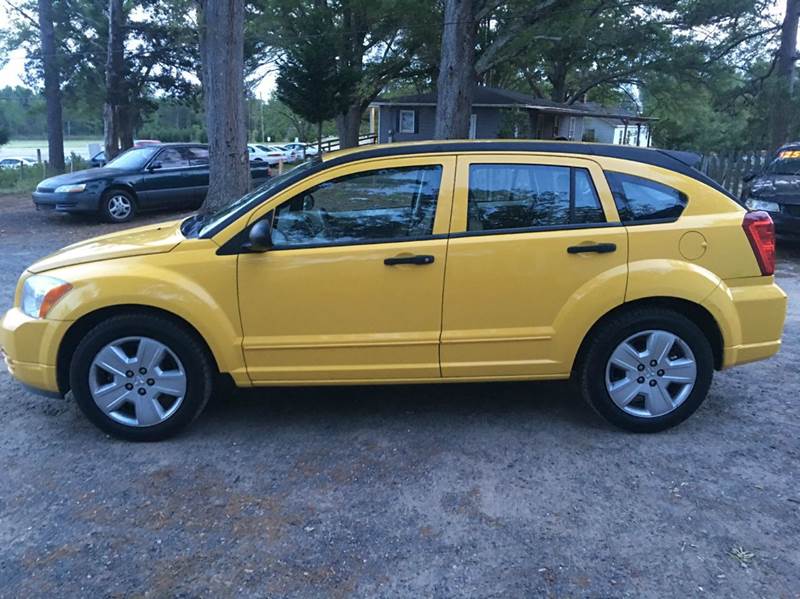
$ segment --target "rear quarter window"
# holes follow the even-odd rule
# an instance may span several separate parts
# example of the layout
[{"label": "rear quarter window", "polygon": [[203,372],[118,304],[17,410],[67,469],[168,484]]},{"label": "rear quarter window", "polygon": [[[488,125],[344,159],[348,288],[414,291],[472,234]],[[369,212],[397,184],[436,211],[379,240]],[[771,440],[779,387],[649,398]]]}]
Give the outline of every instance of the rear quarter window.
[{"label": "rear quarter window", "polygon": [[654,221],[667,222],[676,220],[684,210],[688,202],[687,196],[678,190],[668,186],[649,179],[617,172],[606,171],[605,175],[610,186],[621,221],[625,223],[650,222]]}]

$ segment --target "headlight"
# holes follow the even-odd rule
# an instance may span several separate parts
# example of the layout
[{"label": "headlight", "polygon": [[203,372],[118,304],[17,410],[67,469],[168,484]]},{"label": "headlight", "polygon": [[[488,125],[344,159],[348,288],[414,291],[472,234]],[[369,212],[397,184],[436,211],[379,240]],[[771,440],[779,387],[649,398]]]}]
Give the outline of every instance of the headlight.
[{"label": "headlight", "polygon": [[21,309],[27,315],[33,318],[43,319],[51,309],[66,293],[72,289],[72,285],[62,280],[53,277],[41,275],[33,275],[24,281],[21,299]]},{"label": "headlight", "polygon": [[757,199],[749,198],[745,203],[746,207],[751,210],[761,210],[769,212],[780,212],[780,207],[778,203],[770,201],[766,201]]},{"label": "headlight", "polygon": [[55,189],[55,193],[75,193],[84,191],[87,188],[85,183],[80,184],[74,184],[64,185],[60,186]]}]

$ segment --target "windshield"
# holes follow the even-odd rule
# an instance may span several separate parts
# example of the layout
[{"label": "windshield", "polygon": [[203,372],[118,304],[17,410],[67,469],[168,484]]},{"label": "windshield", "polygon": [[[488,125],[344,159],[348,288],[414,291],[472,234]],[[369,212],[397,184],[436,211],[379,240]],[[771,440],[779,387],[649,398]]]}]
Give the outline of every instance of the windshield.
[{"label": "windshield", "polygon": [[127,170],[136,170],[141,169],[158,150],[158,146],[146,146],[148,147],[137,148],[126,151],[107,163],[106,167],[113,168],[117,168]]},{"label": "windshield", "polygon": [[242,215],[268,197],[272,193],[280,188],[286,183],[292,180],[299,180],[307,172],[320,163],[319,158],[303,162],[296,167],[270,179],[264,184],[213,214],[203,215],[197,214],[185,220],[181,227],[184,237],[198,237],[204,235],[233,215]]},{"label": "windshield", "polygon": [[766,171],[768,174],[785,175],[796,175],[800,174],[800,149],[781,151],[778,156],[769,166]]}]

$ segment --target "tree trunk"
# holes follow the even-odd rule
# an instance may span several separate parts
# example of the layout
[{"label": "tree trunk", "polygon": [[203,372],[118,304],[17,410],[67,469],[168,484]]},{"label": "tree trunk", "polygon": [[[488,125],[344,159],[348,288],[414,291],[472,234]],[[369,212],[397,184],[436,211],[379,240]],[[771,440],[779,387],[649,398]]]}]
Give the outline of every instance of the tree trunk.
[{"label": "tree trunk", "polygon": [[119,129],[120,150],[124,151],[134,146],[134,131],[135,117],[133,107],[127,102],[119,111],[119,124],[118,131]]},{"label": "tree trunk", "polygon": [[443,30],[440,69],[437,82],[438,89],[435,134],[435,139],[448,139],[467,138],[469,134],[472,100],[476,83],[475,64],[475,47],[477,26],[475,21],[473,0],[444,0],[444,26]]},{"label": "tree trunk", "polygon": [[200,212],[205,213],[214,212],[245,194],[250,188],[250,174],[249,159],[246,145],[247,141],[246,101],[244,91],[244,0],[201,0],[201,48],[203,75],[202,79],[205,103],[209,149],[209,191]]},{"label": "tree trunk", "polygon": [[322,155],[322,135],[323,125],[322,121],[317,123],[317,151],[318,149],[317,155],[320,156]]},{"label": "tree trunk", "polygon": [[782,25],[781,36],[781,42],[777,57],[775,80],[773,84],[775,92],[770,117],[770,122],[771,145],[773,150],[788,141],[789,129],[788,109],[793,99],[795,79],[795,62],[797,58],[797,44],[798,22],[800,18],[800,0],[786,0],[786,14]]},{"label": "tree trunk", "polygon": [[60,70],[56,53],[56,45],[51,0],[38,0],[38,15],[44,71],[44,82],[47,118],[48,150],[48,158],[50,169],[55,172],[61,172],[65,170],[61,95],[60,86]]},{"label": "tree trunk", "polygon": [[361,117],[363,113],[360,104],[356,105],[351,105],[346,113],[340,114],[336,119],[337,132],[339,137],[339,149],[354,147],[358,146],[358,140],[360,132]]},{"label": "tree trunk", "polygon": [[124,54],[123,13],[122,0],[108,0],[108,36],[105,78],[106,94],[103,112],[104,130],[104,143],[106,160],[111,160],[120,153],[122,132],[122,113],[126,95],[124,88]]}]

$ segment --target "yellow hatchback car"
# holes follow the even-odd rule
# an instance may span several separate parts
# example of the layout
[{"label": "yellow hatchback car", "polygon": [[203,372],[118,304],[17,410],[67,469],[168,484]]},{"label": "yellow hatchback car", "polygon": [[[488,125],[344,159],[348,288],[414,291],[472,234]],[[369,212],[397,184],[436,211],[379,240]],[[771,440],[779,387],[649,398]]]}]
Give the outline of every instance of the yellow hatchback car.
[{"label": "yellow hatchback car", "polygon": [[261,187],[219,213],[125,231],[75,244],[32,265],[20,278],[13,307],[4,317],[0,339],[10,373],[30,387],[62,396],[70,390],[88,418],[107,433],[133,440],[158,440],[177,432],[202,412],[216,381],[229,377],[239,387],[297,385],[454,382],[575,378],[586,400],[609,421],[632,431],[656,431],[678,424],[695,411],[707,395],[714,370],[765,358],[779,351],[787,297],[774,281],[775,243],[771,218],[764,212],[747,212],[716,183],[689,167],[680,153],[627,147],[557,142],[465,141],[386,145],[338,152],[308,162]]}]

